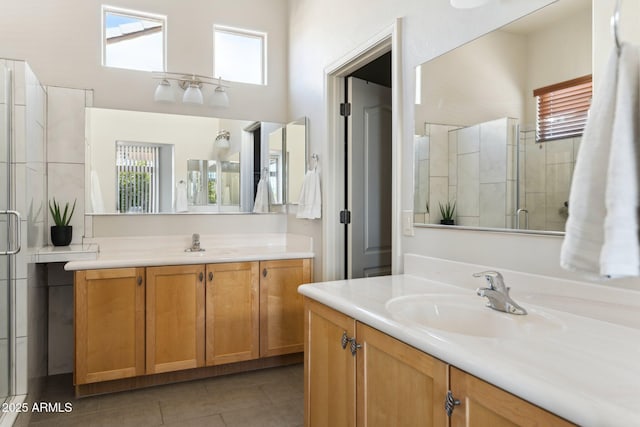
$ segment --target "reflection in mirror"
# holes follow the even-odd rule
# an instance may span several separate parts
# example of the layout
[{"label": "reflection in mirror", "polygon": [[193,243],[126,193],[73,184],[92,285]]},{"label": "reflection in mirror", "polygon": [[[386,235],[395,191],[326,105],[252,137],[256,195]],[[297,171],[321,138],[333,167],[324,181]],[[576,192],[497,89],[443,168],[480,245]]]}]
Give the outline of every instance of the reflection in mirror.
[{"label": "reflection in mirror", "polygon": [[284,161],[283,153],[284,149],[284,128],[280,127],[269,134],[269,140],[268,145],[269,149],[268,164],[268,168],[269,184],[271,188],[271,194],[273,198],[272,204],[283,204],[283,199],[284,187],[283,183]]},{"label": "reflection in mirror", "polygon": [[288,204],[298,204],[301,190],[307,166],[307,132],[308,120],[304,117],[286,124],[286,150],[287,180],[287,188],[286,195]]},{"label": "reflection in mirror", "polygon": [[[266,165],[266,158],[268,135],[276,129],[283,128],[281,124],[261,122],[94,108],[86,108],[87,160],[86,164],[87,188],[87,213],[169,213],[178,211],[203,212],[252,212],[255,191],[252,176],[259,175],[262,165]],[[184,187],[185,201],[177,205],[176,196]]]},{"label": "reflection in mirror", "polygon": [[541,141],[536,136],[536,101],[533,90],[591,74],[591,0],[560,0],[528,16],[419,66],[417,87],[421,88],[416,97],[414,151],[414,203],[415,223],[439,224],[441,219],[440,206],[450,202],[456,204],[455,224],[475,227],[563,231],[566,219],[569,188],[580,137],[576,136]]}]

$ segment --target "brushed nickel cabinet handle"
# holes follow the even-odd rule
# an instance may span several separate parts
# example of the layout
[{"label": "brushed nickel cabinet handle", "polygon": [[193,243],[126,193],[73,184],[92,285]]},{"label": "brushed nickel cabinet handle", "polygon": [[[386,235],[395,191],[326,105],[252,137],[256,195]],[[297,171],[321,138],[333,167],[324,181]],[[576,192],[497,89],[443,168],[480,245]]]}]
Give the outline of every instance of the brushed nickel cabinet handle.
[{"label": "brushed nickel cabinet handle", "polygon": [[143,279],[142,281],[142,276],[138,276],[137,279],[137,285],[140,286],[142,285]]},{"label": "brushed nickel cabinet handle", "polygon": [[262,273],[263,277],[265,277],[266,279],[267,275],[267,270],[268,269],[264,268]]},{"label": "brushed nickel cabinet handle", "polygon": [[212,273],[214,272],[209,272],[208,277],[208,278],[210,282],[213,281],[214,274]]},{"label": "brushed nickel cabinet handle", "polygon": [[200,272],[198,276],[200,282],[203,282],[204,278],[204,273],[202,272]]}]

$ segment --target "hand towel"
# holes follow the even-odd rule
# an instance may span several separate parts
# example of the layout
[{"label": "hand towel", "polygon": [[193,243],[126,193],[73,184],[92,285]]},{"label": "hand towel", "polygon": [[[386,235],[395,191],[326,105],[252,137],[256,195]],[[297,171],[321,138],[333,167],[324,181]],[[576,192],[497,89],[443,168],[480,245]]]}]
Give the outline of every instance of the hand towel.
[{"label": "hand towel", "polygon": [[256,194],[253,211],[255,213],[269,213],[269,186],[267,180],[263,175],[260,180],[257,187]]},{"label": "hand towel", "polygon": [[321,198],[320,175],[316,168],[312,169],[309,169],[305,175],[299,199],[298,209],[296,217],[306,219],[316,219],[321,218]]},{"label": "hand towel", "polygon": [[613,124],[611,148],[606,179],[605,199],[606,213],[604,224],[604,242],[600,258],[600,274],[607,277],[615,277],[638,276],[640,272],[640,250],[638,238],[638,145],[640,135],[638,131],[640,117],[638,113],[640,80],[638,47],[626,44],[622,48],[619,61],[615,116]]},{"label": "hand towel", "polygon": [[561,265],[565,268],[608,278],[640,275],[640,244],[638,238],[638,181],[639,127],[640,53],[637,47],[623,43],[619,54],[612,52],[601,86],[593,99],[592,106],[575,168],[569,202],[570,210],[561,252]]},{"label": "hand towel", "polygon": [[181,179],[176,185],[176,193],[175,212],[188,212],[187,188],[186,183]]},{"label": "hand towel", "polygon": [[617,87],[618,59],[615,49],[610,55],[605,71],[593,98],[588,118],[583,135],[580,149],[576,161],[569,198],[569,215],[565,229],[565,235],[561,250],[560,265],[566,269],[600,276],[600,255],[604,240],[605,198],[605,179],[608,171]]}]

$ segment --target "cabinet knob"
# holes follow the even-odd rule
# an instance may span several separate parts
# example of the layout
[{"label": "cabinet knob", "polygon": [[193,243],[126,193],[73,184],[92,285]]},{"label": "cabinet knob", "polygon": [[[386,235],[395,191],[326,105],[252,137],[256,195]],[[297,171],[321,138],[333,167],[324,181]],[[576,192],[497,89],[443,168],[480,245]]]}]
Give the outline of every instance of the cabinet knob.
[{"label": "cabinet knob", "polygon": [[204,273],[202,272],[200,272],[198,276],[200,282],[203,282],[204,278]]},{"label": "cabinet knob", "polygon": [[137,279],[137,285],[140,286],[142,285],[143,279],[142,281],[142,276],[138,276]]},{"label": "cabinet knob", "polygon": [[263,277],[265,277],[266,279],[267,275],[267,270],[265,267],[262,272]]},{"label": "cabinet knob", "polygon": [[208,279],[210,282],[213,281],[214,274],[212,273],[214,272],[209,272],[208,275]]},{"label": "cabinet knob", "polygon": [[348,343],[351,341],[349,337],[348,336],[346,331],[344,331],[341,338],[341,343],[342,349],[346,349]]},{"label": "cabinet knob", "polygon": [[453,394],[451,390],[450,389],[447,393],[445,403],[445,410],[448,417],[452,417],[451,416],[455,407],[461,404],[460,400],[454,398]]},{"label": "cabinet knob", "polygon": [[354,356],[355,356],[357,352],[357,350],[361,348],[363,346],[360,344],[358,344],[355,338],[355,337],[350,339],[350,349],[353,357]]}]

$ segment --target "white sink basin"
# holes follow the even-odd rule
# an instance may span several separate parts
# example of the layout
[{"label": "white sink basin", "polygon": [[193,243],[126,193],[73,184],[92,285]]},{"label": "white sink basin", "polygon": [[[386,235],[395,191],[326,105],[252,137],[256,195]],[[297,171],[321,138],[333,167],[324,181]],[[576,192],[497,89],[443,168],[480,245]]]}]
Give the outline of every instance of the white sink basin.
[{"label": "white sink basin", "polygon": [[485,306],[486,300],[476,295],[452,294],[422,294],[397,297],[387,302],[386,307],[394,319],[405,324],[425,329],[431,332],[442,332],[489,338],[504,338],[519,337],[538,332],[542,334],[561,331],[565,328],[564,324],[556,318],[546,313],[526,307],[529,314],[525,315],[513,315],[493,310]]}]

